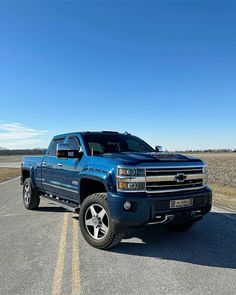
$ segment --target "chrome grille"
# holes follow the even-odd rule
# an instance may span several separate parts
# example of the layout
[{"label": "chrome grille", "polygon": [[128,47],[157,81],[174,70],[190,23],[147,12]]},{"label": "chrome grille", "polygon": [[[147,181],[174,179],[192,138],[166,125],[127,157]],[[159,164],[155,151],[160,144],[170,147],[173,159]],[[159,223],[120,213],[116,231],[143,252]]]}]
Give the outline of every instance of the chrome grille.
[{"label": "chrome grille", "polygon": [[203,170],[203,166],[197,167],[191,167],[171,168],[167,167],[159,168],[150,168],[146,169],[146,192],[151,193],[158,193],[171,192],[192,190],[196,189],[200,189],[205,186],[204,181],[206,175]]}]

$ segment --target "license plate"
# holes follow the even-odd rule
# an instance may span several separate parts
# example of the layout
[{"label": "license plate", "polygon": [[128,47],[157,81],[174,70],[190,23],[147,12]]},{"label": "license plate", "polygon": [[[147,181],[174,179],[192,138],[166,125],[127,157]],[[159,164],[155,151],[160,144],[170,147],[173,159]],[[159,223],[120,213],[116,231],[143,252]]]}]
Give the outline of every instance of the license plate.
[{"label": "license plate", "polygon": [[171,200],[170,203],[170,208],[181,208],[193,206],[193,198],[189,199],[185,199],[177,200]]}]

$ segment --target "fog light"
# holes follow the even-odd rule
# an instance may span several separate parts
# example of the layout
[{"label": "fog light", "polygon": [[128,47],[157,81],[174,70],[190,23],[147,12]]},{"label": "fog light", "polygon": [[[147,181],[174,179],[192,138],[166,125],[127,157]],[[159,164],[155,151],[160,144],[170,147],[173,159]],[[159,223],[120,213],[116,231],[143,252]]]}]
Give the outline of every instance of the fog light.
[{"label": "fog light", "polygon": [[130,210],[131,208],[131,202],[127,201],[125,202],[124,203],[124,209],[126,210]]}]

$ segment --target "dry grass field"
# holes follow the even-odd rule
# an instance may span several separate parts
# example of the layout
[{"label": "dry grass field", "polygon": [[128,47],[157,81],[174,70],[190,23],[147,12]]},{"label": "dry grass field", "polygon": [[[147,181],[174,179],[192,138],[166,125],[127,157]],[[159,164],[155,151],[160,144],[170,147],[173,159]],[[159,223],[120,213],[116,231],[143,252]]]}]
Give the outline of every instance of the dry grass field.
[{"label": "dry grass field", "polygon": [[[16,177],[21,175],[21,169],[19,168],[12,168],[0,167],[0,183]],[[21,163],[22,157],[24,156],[20,155],[12,155],[10,156],[0,156],[0,165],[6,163],[8,164]],[[19,166],[20,168],[20,165]]]},{"label": "dry grass field", "polygon": [[209,183],[213,190],[213,203],[216,205],[236,210],[236,153],[195,153],[197,154],[190,153],[189,155],[201,158],[203,160],[208,163]]},{"label": "dry grass field", "polygon": [[0,166],[0,183],[4,181],[6,181],[10,179],[14,178],[18,176],[20,176],[21,172],[21,169],[19,168],[1,168]]},{"label": "dry grass field", "polygon": [[208,163],[209,181],[209,182],[218,184],[235,186],[236,188],[236,153],[197,153],[195,154],[190,154],[191,156],[195,156],[200,158],[206,162]]}]

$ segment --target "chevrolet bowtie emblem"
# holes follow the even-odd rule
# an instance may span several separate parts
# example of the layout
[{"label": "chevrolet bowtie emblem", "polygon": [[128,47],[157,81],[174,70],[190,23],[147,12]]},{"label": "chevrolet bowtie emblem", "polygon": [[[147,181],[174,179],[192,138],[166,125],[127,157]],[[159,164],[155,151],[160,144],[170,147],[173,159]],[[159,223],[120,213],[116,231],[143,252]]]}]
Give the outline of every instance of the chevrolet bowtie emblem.
[{"label": "chevrolet bowtie emblem", "polygon": [[180,182],[184,182],[186,180],[187,176],[185,174],[181,173],[180,173],[175,176],[175,180],[179,183]]}]

